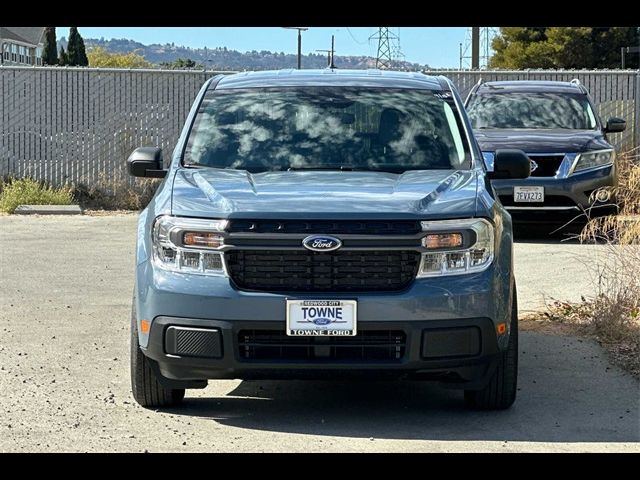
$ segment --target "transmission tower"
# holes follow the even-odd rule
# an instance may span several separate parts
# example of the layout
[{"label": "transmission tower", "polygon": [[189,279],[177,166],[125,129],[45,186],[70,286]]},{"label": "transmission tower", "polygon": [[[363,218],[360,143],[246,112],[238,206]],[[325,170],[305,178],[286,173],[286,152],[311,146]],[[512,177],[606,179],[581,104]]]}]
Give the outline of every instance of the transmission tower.
[{"label": "transmission tower", "polygon": [[400,28],[398,28],[396,40],[392,47],[392,59],[395,64],[396,68],[401,69],[401,64],[405,61],[406,57],[404,53],[402,52],[400,42]]},{"label": "transmission tower", "polygon": [[[478,68],[483,69],[487,69],[492,52],[491,44],[494,37],[498,34],[498,30],[493,27],[479,27],[479,36],[478,40],[479,44],[478,53],[479,51]],[[473,60],[472,56],[473,48],[473,27],[468,27],[464,44],[460,43],[460,69],[469,69],[473,68]]]},{"label": "transmission tower", "polygon": [[[370,40],[377,40],[378,44],[376,62],[376,68],[383,69],[388,69],[392,67],[392,63],[394,59],[394,47],[395,43],[392,43],[398,41],[398,36],[389,30],[389,27],[379,27],[377,34],[370,37]],[[399,49],[399,43],[398,45],[398,51]]]}]

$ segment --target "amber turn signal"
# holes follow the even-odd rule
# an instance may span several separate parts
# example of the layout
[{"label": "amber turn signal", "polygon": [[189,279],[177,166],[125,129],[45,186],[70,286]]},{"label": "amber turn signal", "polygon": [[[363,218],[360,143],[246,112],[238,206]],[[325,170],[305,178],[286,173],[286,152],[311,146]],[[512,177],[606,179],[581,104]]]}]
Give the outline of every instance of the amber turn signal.
[{"label": "amber turn signal", "polygon": [[506,323],[498,323],[496,327],[497,332],[499,335],[503,335],[506,333],[507,329]]},{"label": "amber turn signal", "polygon": [[436,234],[430,234],[422,238],[422,245],[428,249],[448,248],[452,248],[461,247],[463,243],[463,239],[462,234],[458,233],[440,233]]},{"label": "amber turn signal", "polygon": [[140,323],[140,328],[142,333],[148,333],[150,328],[150,322],[146,320],[141,320]]},{"label": "amber turn signal", "polygon": [[213,233],[203,232],[185,232],[183,235],[183,245],[191,247],[218,248],[222,245],[223,241],[221,236]]}]

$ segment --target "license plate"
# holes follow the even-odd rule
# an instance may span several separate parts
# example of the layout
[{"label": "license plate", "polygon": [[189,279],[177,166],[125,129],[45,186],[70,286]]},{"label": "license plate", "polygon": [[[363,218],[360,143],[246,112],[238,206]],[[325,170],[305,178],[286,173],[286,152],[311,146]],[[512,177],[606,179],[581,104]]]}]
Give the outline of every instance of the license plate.
[{"label": "license plate", "polygon": [[355,336],[357,321],[357,302],[353,300],[286,300],[286,328],[288,336]]},{"label": "license plate", "polygon": [[515,186],[514,189],[514,202],[527,202],[531,203],[536,202],[544,202],[544,187],[519,187]]}]

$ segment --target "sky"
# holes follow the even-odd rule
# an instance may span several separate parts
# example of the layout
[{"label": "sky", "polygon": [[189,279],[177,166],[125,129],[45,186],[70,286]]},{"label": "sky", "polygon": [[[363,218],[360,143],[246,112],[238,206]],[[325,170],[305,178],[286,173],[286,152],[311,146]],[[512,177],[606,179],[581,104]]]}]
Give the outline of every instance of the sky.
[{"label": "sky", "polygon": [[[177,45],[195,48],[206,48],[225,47],[239,51],[264,50],[289,53],[297,53],[297,31],[284,29],[279,27],[78,27],[80,34],[85,38],[127,38],[144,44],[173,42]],[[390,27],[391,31],[400,37],[400,45],[406,61],[428,65],[437,68],[457,68],[459,64],[459,44],[465,42],[466,27]],[[375,57],[377,52],[377,40],[369,41],[369,37],[377,32],[377,27],[310,27],[308,31],[303,32],[302,43],[303,54],[314,53],[317,49],[331,49],[331,35],[335,35],[335,47],[336,55],[366,55]],[[69,27],[57,27],[57,38],[68,37]]]}]

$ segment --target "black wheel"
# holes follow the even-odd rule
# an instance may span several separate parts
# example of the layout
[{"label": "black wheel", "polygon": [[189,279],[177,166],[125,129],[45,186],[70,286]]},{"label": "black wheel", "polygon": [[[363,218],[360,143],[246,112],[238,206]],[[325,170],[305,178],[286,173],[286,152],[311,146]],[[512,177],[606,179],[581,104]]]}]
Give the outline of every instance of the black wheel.
[{"label": "black wheel", "polygon": [[158,380],[150,365],[148,360],[139,347],[135,306],[135,299],[132,308],[130,348],[130,362],[132,393],[135,400],[142,406],[146,408],[167,407],[178,405],[183,400],[185,393],[185,389],[171,389],[163,387]]},{"label": "black wheel", "polygon": [[518,356],[518,326],[517,303],[517,293],[514,285],[514,298],[511,315],[511,326],[509,342],[507,348],[501,355],[495,372],[488,384],[481,390],[465,390],[464,395],[466,407],[483,410],[497,410],[509,408],[514,402],[516,398],[517,384]]}]

